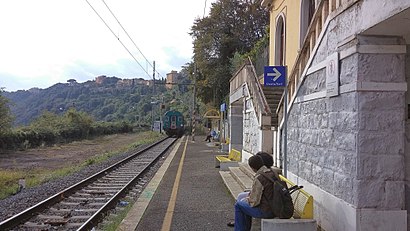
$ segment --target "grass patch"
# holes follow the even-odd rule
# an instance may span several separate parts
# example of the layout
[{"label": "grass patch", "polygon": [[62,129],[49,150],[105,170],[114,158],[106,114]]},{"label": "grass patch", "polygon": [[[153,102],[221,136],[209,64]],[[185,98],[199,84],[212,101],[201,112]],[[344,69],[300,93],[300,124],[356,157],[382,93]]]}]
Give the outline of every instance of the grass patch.
[{"label": "grass patch", "polygon": [[148,131],[150,132],[145,132],[141,133],[143,134],[141,138],[137,141],[129,146],[128,149],[133,149],[145,144],[148,144],[153,143],[158,140],[162,138],[165,138],[166,136],[162,134],[156,133],[158,132],[154,132]]},{"label": "grass patch", "polygon": [[0,170],[0,199],[3,199],[7,197],[16,193],[18,189],[18,181],[23,178],[26,179],[26,187],[28,188],[36,186],[51,180],[57,179],[68,175],[78,171],[90,165],[100,163],[114,156],[128,151],[137,148],[142,145],[150,144],[160,139],[165,137],[165,136],[156,132],[147,131],[139,133],[136,139],[137,141],[131,144],[124,146],[114,151],[95,156],[86,160],[81,164],[73,166],[69,166],[55,170],[43,169],[38,168],[29,171],[17,170]]},{"label": "grass patch", "polygon": [[165,138],[165,135],[160,134],[156,132],[149,131],[147,132],[142,132],[139,136],[138,141],[135,142],[127,146],[125,146],[113,152],[108,152],[101,155],[95,156],[86,160],[81,166],[85,167],[86,166],[100,163],[116,155],[135,149],[142,145],[154,143],[155,142],[162,138]]},{"label": "grass patch", "polygon": [[38,169],[34,169],[29,171],[15,170],[0,170],[0,200],[5,198],[16,193],[17,193],[19,187],[18,183],[19,179],[25,179],[26,183],[26,188],[34,187],[48,181],[62,177],[68,175],[77,171],[82,167],[78,166],[76,167],[66,167],[61,169],[55,170]]},{"label": "grass patch", "polygon": [[134,203],[130,201],[126,200],[121,200],[124,201],[125,201],[129,203],[127,206],[123,207],[123,209],[119,210],[116,211],[115,215],[110,217],[108,221],[103,223],[101,230],[106,231],[116,231],[119,226],[128,213],[131,209]]},{"label": "grass patch", "polygon": [[18,171],[12,170],[10,171],[0,170],[0,199],[4,199],[4,198],[17,192],[18,188],[18,181],[19,179],[23,178],[24,174],[22,171]]}]

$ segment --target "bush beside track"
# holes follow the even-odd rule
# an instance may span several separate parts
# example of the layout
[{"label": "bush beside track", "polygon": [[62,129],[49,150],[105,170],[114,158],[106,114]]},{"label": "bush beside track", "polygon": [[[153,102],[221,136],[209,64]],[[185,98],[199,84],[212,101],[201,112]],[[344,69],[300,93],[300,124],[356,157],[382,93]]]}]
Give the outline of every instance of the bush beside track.
[{"label": "bush beside track", "polygon": [[105,135],[133,132],[133,128],[128,122],[95,122],[87,115],[81,112],[77,112],[73,110],[68,112],[64,116],[59,116],[49,113],[45,113],[30,126],[17,129],[2,133],[0,133],[0,150],[12,150],[32,148],[43,146],[50,146],[59,143],[64,143]]}]

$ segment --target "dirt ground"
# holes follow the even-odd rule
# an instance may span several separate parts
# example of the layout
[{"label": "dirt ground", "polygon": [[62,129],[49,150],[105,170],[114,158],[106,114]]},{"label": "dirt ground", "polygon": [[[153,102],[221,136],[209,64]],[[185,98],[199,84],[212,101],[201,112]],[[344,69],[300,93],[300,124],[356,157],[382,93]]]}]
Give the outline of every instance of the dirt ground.
[{"label": "dirt ground", "polygon": [[62,144],[51,147],[47,147],[14,152],[0,153],[0,169],[13,169],[17,170],[42,169],[56,169],[67,166],[79,164],[96,155],[120,150],[141,139],[144,133],[132,133],[128,134],[119,134],[102,137],[91,140],[79,141],[66,144]]}]

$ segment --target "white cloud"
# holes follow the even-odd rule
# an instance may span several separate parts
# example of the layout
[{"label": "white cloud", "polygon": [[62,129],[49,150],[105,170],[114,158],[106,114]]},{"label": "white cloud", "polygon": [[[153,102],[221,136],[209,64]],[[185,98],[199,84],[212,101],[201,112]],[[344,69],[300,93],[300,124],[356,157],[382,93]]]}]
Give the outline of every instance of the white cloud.
[{"label": "white cloud", "polygon": [[[88,0],[107,22],[114,32],[127,47],[148,73],[144,72],[111,33],[90,7],[85,0],[76,1],[70,0],[39,0],[35,1],[27,0],[16,0],[3,3],[0,9],[0,81],[0,87],[6,87],[6,90],[28,89],[32,87],[39,87],[44,88],[59,82],[63,82],[72,77],[92,79],[98,75],[104,74],[108,76],[149,78],[152,76],[151,63],[155,59],[157,68],[163,76],[171,70],[180,70],[180,67],[190,60],[192,55],[192,39],[188,34],[195,18],[203,15],[205,0],[147,1],[123,0],[105,0],[118,19],[150,63],[148,64],[113,18],[100,0]],[[208,9],[212,1],[207,0]]]}]

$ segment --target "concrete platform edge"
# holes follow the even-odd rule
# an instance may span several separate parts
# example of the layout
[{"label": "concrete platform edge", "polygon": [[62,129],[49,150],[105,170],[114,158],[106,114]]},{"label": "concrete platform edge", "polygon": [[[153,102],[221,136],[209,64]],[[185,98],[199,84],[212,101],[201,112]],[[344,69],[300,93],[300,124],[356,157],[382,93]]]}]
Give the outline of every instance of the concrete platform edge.
[{"label": "concrete platform edge", "polygon": [[185,136],[179,140],[176,145],[162,165],[141,194],[140,196],[134,204],[129,212],[117,229],[117,231],[134,231],[138,225],[153,196],[163,177],[174,157],[181,144],[185,137]]}]

